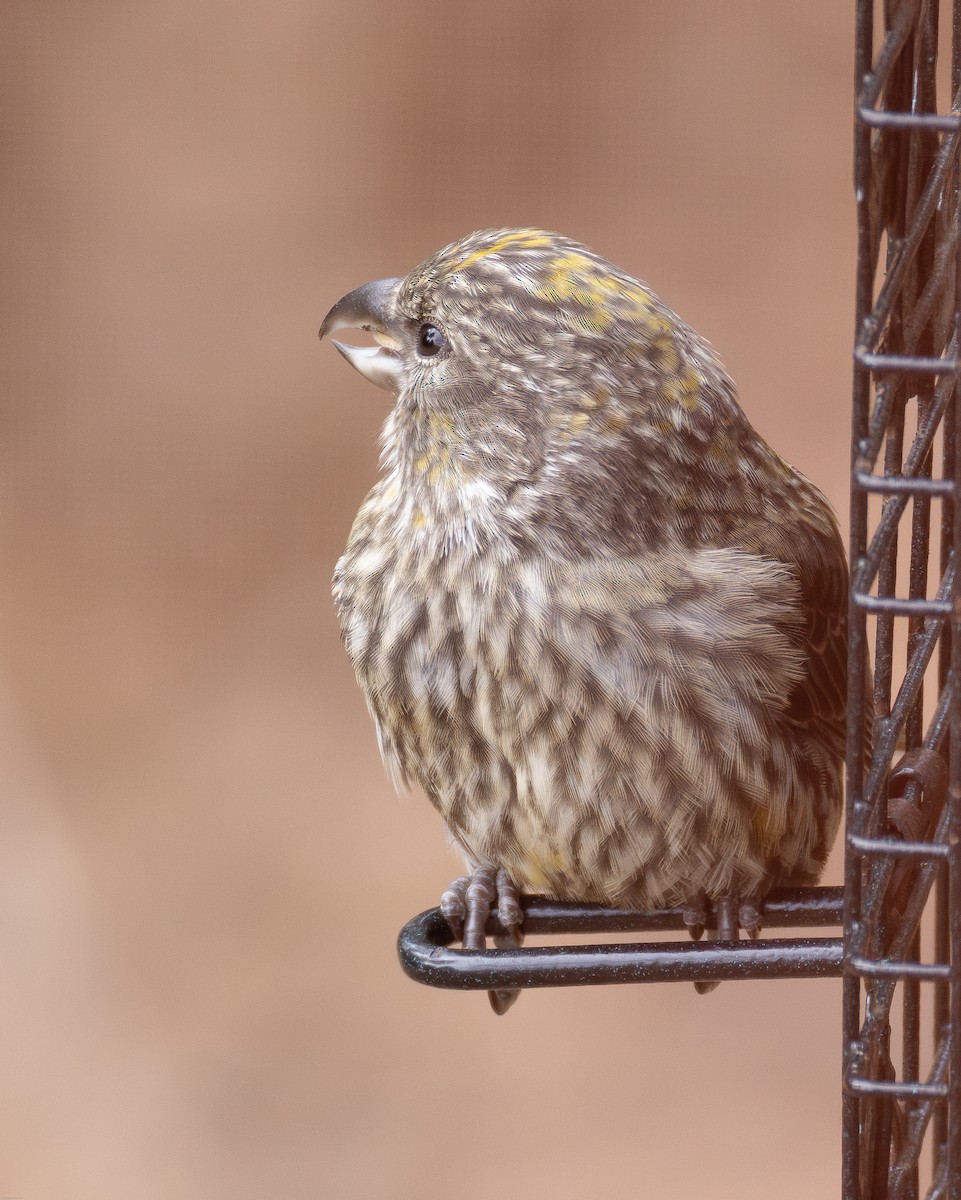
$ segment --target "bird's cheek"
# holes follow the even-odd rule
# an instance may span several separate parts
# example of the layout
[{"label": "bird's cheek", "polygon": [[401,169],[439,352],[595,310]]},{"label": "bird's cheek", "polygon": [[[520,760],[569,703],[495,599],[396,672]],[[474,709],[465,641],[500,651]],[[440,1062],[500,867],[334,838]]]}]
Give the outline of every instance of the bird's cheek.
[{"label": "bird's cheek", "polygon": [[403,374],[403,386],[405,394],[418,397],[430,406],[447,403],[447,399],[456,388],[456,379],[447,362],[424,364],[414,362]]}]

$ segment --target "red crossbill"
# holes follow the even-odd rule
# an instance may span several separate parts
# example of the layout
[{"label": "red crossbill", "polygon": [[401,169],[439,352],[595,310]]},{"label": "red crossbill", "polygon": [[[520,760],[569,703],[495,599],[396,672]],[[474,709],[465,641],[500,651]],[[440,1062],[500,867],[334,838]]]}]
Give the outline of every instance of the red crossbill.
[{"label": "red crossbill", "polygon": [[816,882],[837,831],[844,733],[847,568],[836,522],[822,494],[757,436],[738,404],[734,387],[710,347],[644,285],[572,240],[528,229],[478,232],[438,252],[404,278],[367,284],[335,304],[320,334],[351,326],[372,331],[375,347],[337,346],[359,371],[397,396],[383,434],[383,473],[358,513],[333,583],[344,642],[373,714],[384,759],[394,779],[421,785],[475,874],[445,894],[444,911],[478,945],[491,901],[512,929],[520,923],[517,889],[565,900],[634,907],[687,906],[690,925],[757,932],[757,905],[773,886]]}]

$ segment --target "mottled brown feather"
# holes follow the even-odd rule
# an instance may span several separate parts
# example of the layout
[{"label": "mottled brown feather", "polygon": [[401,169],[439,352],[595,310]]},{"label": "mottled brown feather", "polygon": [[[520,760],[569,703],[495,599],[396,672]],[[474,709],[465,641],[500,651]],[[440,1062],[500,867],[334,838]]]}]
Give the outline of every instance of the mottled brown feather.
[{"label": "mottled brown feather", "polygon": [[[713,351],[645,286],[571,240],[535,229],[476,233],[433,256],[394,287],[369,293],[389,297],[367,323],[392,345],[398,399],[384,431],[384,474],[360,510],[334,581],[346,648],[371,706],[386,763],[397,780],[421,784],[471,864],[505,868],[515,883],[559,898],[656,905],[699,895],[762,896],[774,883],[815,881],[835,835],[840,811],[844,724],[847,568],[836,523],[821,492],[780,459],[751,428]],[[440,331],[441,351],[422,353],[424,324]]]}]

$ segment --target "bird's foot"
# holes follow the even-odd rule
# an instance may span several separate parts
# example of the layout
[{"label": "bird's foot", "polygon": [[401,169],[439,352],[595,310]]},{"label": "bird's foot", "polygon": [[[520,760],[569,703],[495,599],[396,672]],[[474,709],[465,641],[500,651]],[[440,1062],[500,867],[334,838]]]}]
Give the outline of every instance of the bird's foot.
[{"label": "bird's foot", "polygon": [[708,902],[705,894],[701,892],[687,902],[683,912],[683,921],[693,941],[701,940],[708,922]]},{"label": "bird's foot", "polygon": [[[441,896],[440,910],[456,939],[461,940],[464,950],[486,949],[485,931],[489,917],[494,911],[505,932],[494,936],[495,946],[502,948],[521,945],[523,916],[518,890],[504,870],[483,866],[475,869],[471,875],[457,878]],[[519,995],[518,990],[501,989],[488,992],[492,1008],[499,1016],[507,1011]]]},{"label": "bird's foot", "polygon": [[[684,923],[693,939],[698,941],[707,929],[715,941],[737,942],[741,929],[753,940],[759,936],[761,929],[761,918],[758,903],[754,898],[742,898],[734,895],[722,896],[710,903],[703,893],[688,901],[683,914]],[[719,981],[695,981],[694,985],[698,994],[707,994],[717,987]]]}]

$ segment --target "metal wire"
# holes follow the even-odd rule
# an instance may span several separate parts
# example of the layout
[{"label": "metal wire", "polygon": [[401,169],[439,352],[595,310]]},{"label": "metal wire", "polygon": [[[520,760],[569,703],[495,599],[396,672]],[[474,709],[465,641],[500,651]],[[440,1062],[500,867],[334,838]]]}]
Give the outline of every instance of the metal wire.
[{"label": "metal wire", "polygon": [[[673,942],[514,948],[491,950],[448,950],[453,937],[438,909],[432,909],[409,921],[400,934],[399,949],[404,970],[414,979],[438,987],[466,989],[516,988],[646,982],[821,977],[840,976],[844,949],[840,938],[787,938],[740,942]],[[526,935],[670,931],[685,931],[682,908],[648,911],[607,909],[591,905],[562,904],[533,897],[524,898],[524,927]],[[773,891],[761,908],[764,928],[794,928],[840,924],[844,895],[841,888],[795,889]],[[488,929],[493,935],[502,932],[494,918]]]},{"label": "metal wire", "polygon": [[[931,1147],[927,1196],[961,1200],[961,858],[957,831],[961,822],[961,728],[956,683],[961,666],[960,589],[955,566],[961,552],[961,523],[954,522],[960,466],[956,434],[961,317],[958,294],[961,0],[954,3],[950,112],[937,112],[939,9],[934,0],[904,0],[884,5],[882,41],[874,54],[874,0],[859,0],[857,11],[855,162],[858,238],[852,432],[850,657],[846,821],[843,1152],[842,1189],[845,1200],[913,1200],[920,1195],[925,1146]],[[927,1054],[921,1034],[929,1025],[933,1049]],[[894,1016],[901,1017],[900,1047],[892,1033]],[[899,746],[906,752],[900,768],[891,768]],[[866,689],[873,642],[873,690]]]}]

